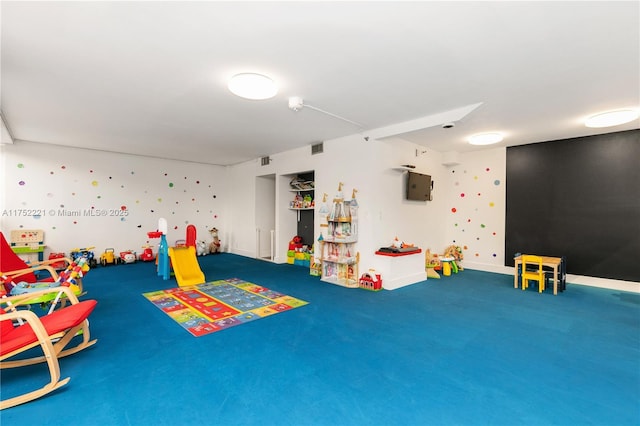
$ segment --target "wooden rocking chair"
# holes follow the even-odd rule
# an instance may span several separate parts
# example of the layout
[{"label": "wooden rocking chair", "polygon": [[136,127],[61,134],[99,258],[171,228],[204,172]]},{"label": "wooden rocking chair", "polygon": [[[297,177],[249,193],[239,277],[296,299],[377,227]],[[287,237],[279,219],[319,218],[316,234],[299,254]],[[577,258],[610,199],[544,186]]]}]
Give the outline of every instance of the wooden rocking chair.
[{"label": "wooden rocking chair", "polygon": [[[98,340],[90,340],[88,317],[98,303],[94,300],[79,301],[73,292],[67,287],[56,287],[32,293],[0,298],[0,369],[13,368],[47,362],[50,374],[50,382],[36,390],[0,401],[0,410],[34,400],[66,384],[71,378],[61,379],[58,358],[73,354],[95,344]],[[56,293],[62,292],[70,305],[54,311],[47,315],[39,317],[32,311],[17,308],[29,303],[34,298],[51,292]],[[42,348],[43,356],[5,361],[38,346]],[[66,348],[75,336],[81,334],[82,341],[73,347]]]}]

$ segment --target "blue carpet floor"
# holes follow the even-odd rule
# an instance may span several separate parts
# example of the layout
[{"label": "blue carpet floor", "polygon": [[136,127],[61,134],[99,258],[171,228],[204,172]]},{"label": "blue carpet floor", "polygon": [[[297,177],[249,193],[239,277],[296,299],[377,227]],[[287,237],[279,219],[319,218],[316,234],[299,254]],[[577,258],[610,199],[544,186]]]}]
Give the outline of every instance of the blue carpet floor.
[{"label": "blue carpet floor", "polygon": [[[92,335],[100,340],[94,347],[60,361],[63,376],[72,378],[69,384],[39,400],[0,412],[1,425],[502,425],[639,425],[640,417],[640,295],[568,284],[567,291],[558,295],[513,289],[513,276],[467,270],[447,278],[428,281],[392,291],[372,292],[329,285],[310,275],[305,267],[278,265],[226,253],[198,258],[208,281],[237,277],[307,301],[309,305],[196,339],[143,297],[143,292],[176,287],[175,280],[164,281],[155,274],[155,265],[148,263],[95,268],[85,277],[86,298],[96,298],[99,303],[91,318]],[[2,397],[7,398],[45,380],[46,367],[38,366],[2,371]]]}]

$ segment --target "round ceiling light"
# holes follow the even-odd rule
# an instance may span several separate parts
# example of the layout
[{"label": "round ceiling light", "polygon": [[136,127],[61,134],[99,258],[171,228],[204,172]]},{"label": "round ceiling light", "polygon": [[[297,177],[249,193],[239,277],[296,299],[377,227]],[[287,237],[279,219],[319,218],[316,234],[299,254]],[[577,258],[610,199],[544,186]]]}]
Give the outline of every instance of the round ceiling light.
[{"label": "round ceiling light", "polygon": [[503,141],[503,134],[495,132],[485,133],[473,135],[468,138],[468,142],[473,145],[489,145],[497,143]]},{"label": "round ceiling light", "polygon": [[253,100],[262,100],[269,99],[275,96],[278,90],[274,81],[270,77],[255,73],[242,73],[234,76],[228,81],[228,87],[231,92],[240,97]]},{"label": "round ceiling light", "polygon": [[585,120],[585,127],[598,128],[615,126],[627,123],[637,119],[640,115],[637,110],[627,109],[611,111],[594,115]]}]

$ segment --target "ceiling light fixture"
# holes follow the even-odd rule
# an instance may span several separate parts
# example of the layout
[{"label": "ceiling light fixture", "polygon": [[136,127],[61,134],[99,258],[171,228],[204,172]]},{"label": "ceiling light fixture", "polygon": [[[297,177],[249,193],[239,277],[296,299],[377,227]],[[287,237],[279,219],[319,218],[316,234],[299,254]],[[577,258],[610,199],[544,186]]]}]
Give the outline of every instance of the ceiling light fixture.
[{"label": "ceiling light fixture", "polygon": [[473,145],[489,145],[497,143],[503,141],[503,134],[495,132],[491,132],[489,133],[485,133],[473,135],[468,138],[468,142]]},{"label": "ceiling light fixture", "polygon": [[277,93],[278,89],[274,81],[270,78],[261,74],[253,73],[242,73],[235,75],[229,80],[228,85],[229,90],[234,94],[245,99],[256,100],[263,100],[273,98]]},{"label": "ceiling light fixture", "polygon": [[627,123],[637,119],[640,115],[639,110],[627,109],[623,109],[621,110],[611,111],[594,115],[587,118],[584,123],[586,127],[594,128],[611,127]]}]

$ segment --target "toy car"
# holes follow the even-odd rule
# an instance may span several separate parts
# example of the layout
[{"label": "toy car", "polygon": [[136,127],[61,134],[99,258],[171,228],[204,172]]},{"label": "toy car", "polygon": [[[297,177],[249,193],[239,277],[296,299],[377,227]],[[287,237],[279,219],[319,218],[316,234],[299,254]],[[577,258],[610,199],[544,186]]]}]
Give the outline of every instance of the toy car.
[{"label": "toy car", "polygon": [[131,250],[127,250],[127,251],[120,252],[120,262],[123,263],[135,263],[137,259],[136,253],[135,252]]},{"label": "toy car", "polygon": [[111,264],[116,265],[118,264],[119,259],[115,255],[114,249],[112,248],[107,248],[103,253],[100,258],[100,262],[102,266],[111,265]]},{"label": "toy car", "polygon": [[143,246],[144,249],[139,258],[140,261],[151,261],[155,260],[155,256],[154,256],[152,248],[148,246]]},{"label": "toy car", "polygon": [[70,251],[71,258],[76,262],[78,258],[83,257],[87,259],[87,263],[91,269],[97,267],[97,261],[95,258],[94,252],[90,250],[96,248],[93,246],[85,248],[76,248]]}]

